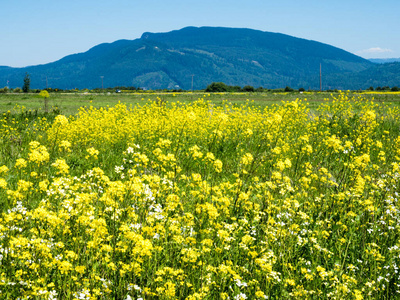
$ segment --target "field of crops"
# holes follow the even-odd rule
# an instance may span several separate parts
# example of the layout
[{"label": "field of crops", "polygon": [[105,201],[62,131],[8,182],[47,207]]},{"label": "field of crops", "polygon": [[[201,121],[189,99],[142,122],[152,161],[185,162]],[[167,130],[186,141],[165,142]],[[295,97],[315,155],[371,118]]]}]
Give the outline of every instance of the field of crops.
[{"label": "field of crops", "polygon": [[21,108],[2,114],[0,129],[0,299],[337,299],[392,299],[400,296],[400,201],[400,111],[399,107],[339,93],[333,98],[310,105],[306,100],[289,101],[260,107],[245,101],[239,105],[221,101],[216,103],[202,99],[182,102],[144,101],[135,105],[116,104],[101,108],[86,106],[77,113],[65,116],[55,111],[46,114]]},{"label": "field of crops", "polygon": [[[130,105],[144,104],[149,101],[153,102],[170,103],[178,102],[188,104],[200,98],[220,106],[227,100],[235,106],[246,104],[249,100],[256,106],[262,109],[273,104],[278,104],[284,101],[292,101],[296,99],[303,100],[307,100],[309,108],[312,110],[326,99],[330,99],[340,96],[338,92],[319,91],[301,92],[275,92],[275,91],[255,93],[205,93],[201,91],[176,93],[170,92],[135,92],[123,91],[119,93],[104,92],[100,93],[76,91],[78,92],[62,92],[50,93],[50,97],[46,99],[48,111],[60,111],[67,116],[76,114],[80,107],[88,107],[92,106],[98,108],[109,106],[113,106],[121,102]],[[38,93],[0,93],[0,112],[17,112],[14,106],[23,107],[27,110],[36,111],[45,111],[45,102],[43,97]],[[380,91],[346,91],[349,98],[362,96],[364,99],[373,100],[378,103],[384,102],[391,106],[400,106],[400,92]]]}]

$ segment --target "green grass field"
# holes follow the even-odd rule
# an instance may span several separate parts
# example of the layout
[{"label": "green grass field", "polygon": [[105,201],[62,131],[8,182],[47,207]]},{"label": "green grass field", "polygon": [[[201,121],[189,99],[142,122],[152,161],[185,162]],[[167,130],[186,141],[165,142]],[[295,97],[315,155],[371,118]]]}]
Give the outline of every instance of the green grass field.
[{"label": "green grass field", "polygon": [[[79,108],[86,106],[100,107],[113,106],[119,102],[129,104],[143,104],[149,101],[160,101],[189,103],[202,98],[208,100],[217,105],[221,105],[225,100],[237,105],[243,104],[248,100],[254,101],[254,105],[262,108],[269,105],[279,103],[282,101],[290,101],[298,99],[302,100],[307,99],[312,107],[318,106],[320,102],[338,95],[338,93],[322,92],[309,92],[275,93],[271,92],[261,93],[200,93],[196,92],[192,93],[114,93],[106,94],[81,93],[51,93],[48,99],[48,109],[58,108],[60,112],[66,115],[76,114]],[[0,112],[12,111],[16,105],[25,107],[28,110],[45,110],[44,99],[37,94],[32,94],[0,94]],[[383,92],[377,93],[371,94],[363,94],[364,98],[370,100],[374,98],[377,103],[384,102],[392,106],[396,106],[400,105],[400,93]],[[349,98],[358,96],[358,93],[348,93]]]}]

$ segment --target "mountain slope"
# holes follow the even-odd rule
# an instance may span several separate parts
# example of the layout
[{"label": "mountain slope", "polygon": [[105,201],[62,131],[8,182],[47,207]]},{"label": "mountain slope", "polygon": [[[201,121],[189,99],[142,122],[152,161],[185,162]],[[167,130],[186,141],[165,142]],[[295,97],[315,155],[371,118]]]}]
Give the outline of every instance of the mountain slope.
[{"label": "mountain slope", "polygon": [[[376,64],[338,48],[314,41],[297,38],[282,34],[246,29],[211,27],[187,27],[182,29],[165,33],[144,33],[140,39],[132,40],[122,40],[107,44],[100,44],[83,53],[71,55],[49,64],[20,68],[0,67],[0,82],[10,81],[10,87],[22,86],[23,78],[26,71],[31,75],[31,88],[46,88],[46,78],[50,87],[67,89],[76,88],[92,88],[101,87],[100,76],[104,76],[104,86],[136,86],[150,89],[167,88],[177,88],[190,89],[192,76],[194,74],[194,89],[202,89],[212,82],[221,81],[231,85],[251,85],[257,87],[275,88],[287,86],[319,88],[319,66],[322,65],[323,75],[333,79],[345,75],[366,72]],[[340,87],[332,83],[333,88],[359,88],[358,83],[343,82],[340,78]]]},{"label": "mountain slope", "polygon": [[374,63],[380,64],[396,62],[400,62],[400,58],[385,58],[381,59],[378,58],[374,59],[367,59],[370,61]]},{"label": "mountain slope", "polygon": [[372,86],[375,88],[379,86],[381,87],[386,86],[392,87],[396,86],[400,86],[400,62],[389,63],[379,64],[368,69],[363,71],[346,74],[342,73],[336,74],[331,74],[327,76],[324,80],[327,87],[332,87],[340,89],[348,89],[349,82],[353,82],[357,83],[357,86],[353,84],[353,86],[349,89],[366,89]]}]

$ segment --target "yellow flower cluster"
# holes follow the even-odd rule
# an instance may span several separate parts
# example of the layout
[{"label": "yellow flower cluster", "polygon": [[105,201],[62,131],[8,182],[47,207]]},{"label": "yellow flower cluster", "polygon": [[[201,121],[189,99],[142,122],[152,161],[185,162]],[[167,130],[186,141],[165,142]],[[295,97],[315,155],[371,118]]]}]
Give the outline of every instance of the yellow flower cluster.
[{"label": "yellow flower cluster", "polygon": [[46,147],[42,145],[40,145],[40,143],[36,141],[34,141],[29,144],[30,148],[30,152],[28,155],[28,160],[31,162],[33,162],[39,165],[45,162],[49,161],[49,154]]},{"label": "yellow flower cluster", "polygon": [[69,170],[69,166],[67,164],[64,159],[58,159],[51,165],[57,169],[57,175],[64,175],[68,174]]}]

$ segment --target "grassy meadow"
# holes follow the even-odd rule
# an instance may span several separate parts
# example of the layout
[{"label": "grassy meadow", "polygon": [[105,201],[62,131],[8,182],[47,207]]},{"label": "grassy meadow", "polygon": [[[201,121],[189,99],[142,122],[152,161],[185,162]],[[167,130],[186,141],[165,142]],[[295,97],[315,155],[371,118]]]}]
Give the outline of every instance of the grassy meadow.
[{"label": "grassy meadow", "polygon": [[400,297],[400,172],[400,94],[347,93],[181,94],[57,94],[50,94],[45,112],[44,99],[34,94],[0,94],[0,103],[0,295],[1,299],[278,299],[392,299]]},{"label": "grassy meadow", "polygon": [[[164,93],[154,92],[131,92],[128,91],[120,93],[98,93],[88,92],[50,93],[50,96],[47,100],[47,111],[55,110],[67,116],[76,114],[80,107],[88,107],[92,106],[98,108],[117,105],[120,102],[128,105],[142,105],[148,102],[163,102],[170,103],[179,102],[187,104],[202,98],[207,101],[211,101],[212,104],[220,106],[227,101],[235,105],[240,105],[244,104],[249,100],[255,105],[262,109],[273,104],[279,104],[283,101],[304,100],[308,101],[309,108],[313,109],[326,99],[331,99],[339,96],[339,93],[323,92],[277,92],[247,93],[218,93],[190,92],[176,93],[168,92]],[[24,107],[27,111],[31,110],[41,112],[45,112],[44,98],[35,93],[22,94],[24,93],[6,94],[0,94],[0,112],[5,112],[9,111],[13,113],[18,112],[20,107]],[[362,92],[346,92],[349,98],[362,96],[364,99],[373,100],[377,103],[385,102],[388,106],[400,106],[400,92],[381,91],[364,91]]]}]

